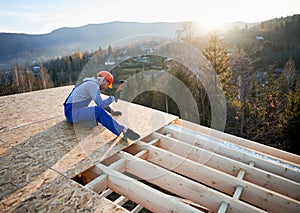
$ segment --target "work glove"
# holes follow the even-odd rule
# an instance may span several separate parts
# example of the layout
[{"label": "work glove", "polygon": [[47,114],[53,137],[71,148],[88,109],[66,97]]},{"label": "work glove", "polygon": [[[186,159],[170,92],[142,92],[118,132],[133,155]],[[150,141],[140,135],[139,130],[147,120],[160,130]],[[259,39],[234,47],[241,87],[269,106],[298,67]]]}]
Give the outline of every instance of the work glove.
[{"label": "work glove", "polygon": [[122,114],[122,112],[118,111],[113,111],[112,109],[111,114],[113,116],[121,116]]}]

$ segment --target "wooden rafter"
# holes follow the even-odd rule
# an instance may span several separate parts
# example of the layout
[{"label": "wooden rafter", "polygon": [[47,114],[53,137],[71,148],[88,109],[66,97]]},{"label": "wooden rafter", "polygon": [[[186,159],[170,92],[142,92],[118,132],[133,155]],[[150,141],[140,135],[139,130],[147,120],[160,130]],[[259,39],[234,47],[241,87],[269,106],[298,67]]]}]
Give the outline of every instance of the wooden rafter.
[{"label": "wooden rafter", "polygon": [[280,176],[238,161],[221,155],[217,153],[206,150],[201,148],[164,135],[157,133],[153,133],[153,137],[160,138],[160,142],[157,146],[168,151],[175,154],[179,155],[183,157],[203,164],[209,167],[236,177],[241,168],[247,171],[244,178],[247,181],[257,185],[274,191],[297,200],[300,200],[299,195],[300,185],[299,183]]}]

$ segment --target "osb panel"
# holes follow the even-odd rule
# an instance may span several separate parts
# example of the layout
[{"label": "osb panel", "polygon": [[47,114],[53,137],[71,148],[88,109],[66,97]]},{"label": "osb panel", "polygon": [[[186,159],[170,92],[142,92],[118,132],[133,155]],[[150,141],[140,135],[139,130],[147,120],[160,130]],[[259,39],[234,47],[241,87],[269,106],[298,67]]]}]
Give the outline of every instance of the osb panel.
[{"label": "osb panel", "polygon": [[[97,199],[85,192],[70,179],[76,175],[131,144],[131,141],[125,141],[121,137],[117,137],[100,125],[92,129],[78,125],[73,125],[67,122],[64,117],[62,104],[73,86],[63,87],[15,95],[0,97],[0,150],[1,162],[0,166],[1,194],[1,204],[0,208],[9,211],[40,211],[46,209],[70,211],[90,211],[110,212],[115,207],[114,211],[119,211],[114,204],[103,205],[110,201]],[[115,118],[121,123],[139,132],[142,137],[146,136],[176,119],[177,117],[151,109],[122,101],[112,104],[112,108],[123,112],[123,116]],[[97,209],[101,202],[102,207]]]},{"label": "osb panel", "polygon": [[25,154],[25,153],[15,149],[9,149],[5,154],[1,155],[1,159],[0,170],[1,174],[0,179],[0,200],[5,196],[25,186],[33,180],[37,176],[43,173],[47,168],[47,167]]},{"label": "osb panel", "polygon": [[22,188],[4,198],[0,203],[1,211],[6,212],[127,212],[124,208],[116,205],[106,199],[91,191],[83,188],[78,184],[73,181],[62,176],[52,170],[47,170],[41,175],[40,175],[35,179]]},{"label": "osb panel", "polygon": [[118,121],[126,126],[131,128],[140,133],[142,137],[144,137],[157,130],[177,119],[178,117],[170,114],[164,113],[160,111],[146,107],[134,104],[128,104],[128,103],[121,100],[116,103],[115,102],[111,105],[114,110],[118,110],[122,112],[123,114],[119,119],[118,117]]},{"label": "osb panel", "polygon": [[40,132],[46,130],[57,123],[65,120],[63,113],[63,104],[64,100],[73,87],[74,86],[68,86],[66,87],[62,87],[38,91],[27,93],[4,96],[0,97],[0,154],[1,154],[11,147],[21,143]]},{"label": "osb panel", "polygon": [[54,117],[63,115],[63,103],[69,92],[72,90],[73,86],[68,86],[64,87],[61,87],[43,90],[20,94],[5,96],[0,97],[0,118],[1,130],[7,130],[15,128],[19,128],[33,123],[42,121],[47,120]]},{"label": "osb panel", "polygon": [[61,116],[53,119],[28,125],[21,128],[17,128],[5,131],[0,132],[0,155],[10,148],[22,143],[22,142],[30,140],[33,137],[41,132],[45,131],[60,122],[66,121],[62,115]]}]

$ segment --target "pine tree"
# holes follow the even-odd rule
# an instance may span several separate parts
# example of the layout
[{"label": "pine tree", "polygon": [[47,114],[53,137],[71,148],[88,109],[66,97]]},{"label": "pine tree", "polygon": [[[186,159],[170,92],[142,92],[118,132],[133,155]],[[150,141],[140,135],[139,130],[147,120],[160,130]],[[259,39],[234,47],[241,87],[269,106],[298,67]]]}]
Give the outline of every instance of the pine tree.
[{"label": "pine tree", "polygon": [[[231,83],[232,71],[231,63],[230,62],[231,58],[228,52],[229,47],[228,49],[223,43],[224,40],[215,32],[212,32],[209,36],[208,42],[208,46],[203,49],[202,53],[210,63],[215,73],[213,85],[217,88],[217,79],[219,79],[225,95],[227,104],[227,113],[226,117],[227,121],[227,125],[226,128],[227,130],[233,126],[235,114],[234,103],[234,99],[235,101],[237,95],[235,86]],[[220,104],[220,106],[224,104],[219,102],[219,100],[223,100],[219,97],[215,97],[214,103]],[[217,89],[214,90],[217,91]]]},{"label": "pine tree", "polygon": [[284,145],[281,148],[294,153],[296,154],[300,154],[300,147],[299,143],[300,131],[300,81],[298,80],[295,91],[290,91],[288,95],[288,102],[284,112],[281,116],[280,118],[281,124],[283,128],[283,136],[282,141],[284,141]]},{"label": "pine tree", "polygon": [[219,78],[224,90],[226,96],[230,95],[229,86],[230,88],[229,81],[230,79],[232,74],[231,70],[230,61],[230,57],[228,54],[228,48],[227,48],[223,45],[223,41],[220,37],[216,32],[212,32],[209,37],[208,41],[208,45],[202,52],[203,54],[206,58],[211,64],[217,74],[216,78],[217,77]]}]

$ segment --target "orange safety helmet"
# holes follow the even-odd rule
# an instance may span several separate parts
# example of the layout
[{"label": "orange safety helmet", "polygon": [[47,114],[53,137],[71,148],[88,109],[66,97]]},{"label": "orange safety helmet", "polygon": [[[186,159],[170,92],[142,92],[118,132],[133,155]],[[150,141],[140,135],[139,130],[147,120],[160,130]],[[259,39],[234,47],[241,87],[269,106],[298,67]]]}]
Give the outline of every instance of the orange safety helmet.
[{"label": "orange safety helmet", "polygon": [[112,74],[110,72],[106,71],[101,71],[97,73],[97,77],[103,76],[109,83],[108,88],[112,88],[112,84],[114,80],[114,78]]}]

